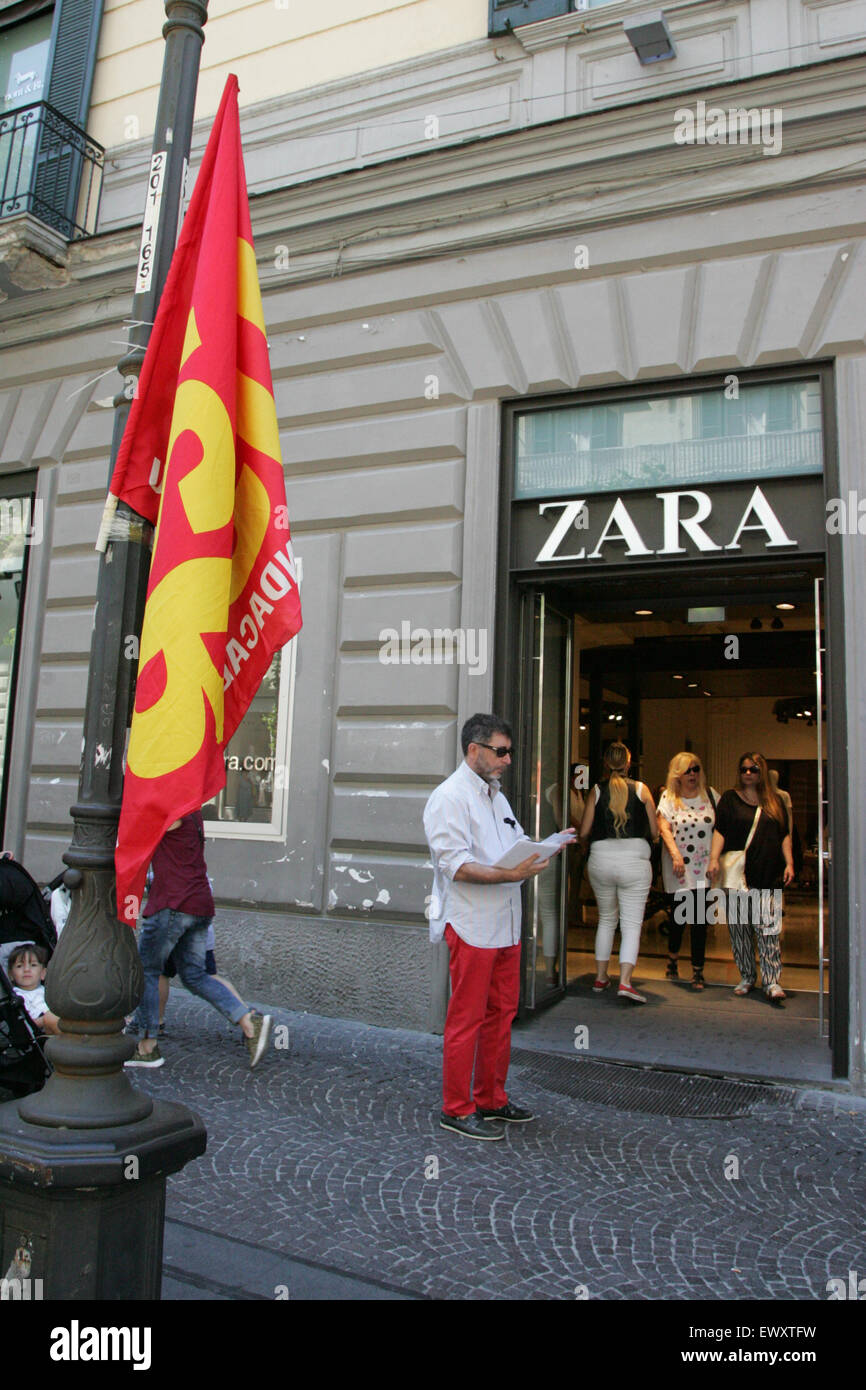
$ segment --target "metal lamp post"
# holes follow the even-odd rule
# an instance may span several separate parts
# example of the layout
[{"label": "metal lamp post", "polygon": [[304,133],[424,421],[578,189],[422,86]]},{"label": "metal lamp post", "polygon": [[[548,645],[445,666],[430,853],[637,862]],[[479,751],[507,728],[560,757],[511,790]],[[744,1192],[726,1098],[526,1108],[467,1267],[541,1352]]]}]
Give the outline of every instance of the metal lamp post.
[{"label": "metal lamp post", "polygon": [[[47,975],[47,1003],[61,1019],[61,1034],[46,1045],[54,1071],[42,1092],[0,1106],[0,1258],[23,1242],[32,1250],[31,1276],[42,1279],[46,1299],[158,1299],[160,1289],[166,1176],[205,1151],[206,1135],[200,1119],[178,1103],[155,1101],[134,1089],[122,1067],[136,1044],[122,1033],[124,1018],[137,1006],[144,980],[134,933],[116,918],[114,854],[122,796],[125,743],[134,697],[137,644],[128,640],[140,634],[150,557],[148,525],[122,506],[100,564],[85,716],[83,757],[65,880],[73,892],[72,909]],[[149,332],[173,252],[189,153],[207,0],[166,0],[165,52],[150,179],[161,178],[152,246],[144,244],[133,308],[132,350],[118,364],[127,386],[115,399],[111,470],[121,440]]]}]

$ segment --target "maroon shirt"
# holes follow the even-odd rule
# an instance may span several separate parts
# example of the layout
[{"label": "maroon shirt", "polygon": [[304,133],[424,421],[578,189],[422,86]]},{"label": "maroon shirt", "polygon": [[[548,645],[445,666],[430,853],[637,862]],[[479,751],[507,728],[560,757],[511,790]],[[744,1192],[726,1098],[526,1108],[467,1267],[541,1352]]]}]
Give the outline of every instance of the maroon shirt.
[{"label": "maroon shirt", "polygon": [[181,911],[194,916],[212,918],[216,912],[208,879],[204,855],[204,826],[201,811],[195,811],[183,817],[179,826],[165,834],[154,852],[152,863],[153,879],[143,916],[149,917],[166,908]]}]

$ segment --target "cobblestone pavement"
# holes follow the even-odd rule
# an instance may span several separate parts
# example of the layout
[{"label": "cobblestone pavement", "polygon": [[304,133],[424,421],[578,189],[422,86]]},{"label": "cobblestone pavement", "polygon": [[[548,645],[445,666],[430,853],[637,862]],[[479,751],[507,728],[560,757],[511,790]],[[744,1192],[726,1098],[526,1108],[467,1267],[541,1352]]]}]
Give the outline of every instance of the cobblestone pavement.
[{"label": "cobblestone pavement", "polygon": [[135,1084],[157,1096],[183,1101],[202,1116],[210,1133],[206,1155],[169,1181],[167,1217],[294,1259],[304,1260],[429,1299],[827,1299],[827,1279],[865,1271],[866,1103],[835,1092],[799,1091],[792,1104],[759,1106],[748,1118],[700,1120],[618,1111],[520,1083],[530,1070],[526,1058],[511,1070],[510,1093],[538,1116],[535,1124],[511,1128],[502,1144],[475,1144],[438,1128],[441,1039],[298,1014],[274,1013],[274,1043],[254,1073],[237,1035],[207,1006],[173,990],[168,1014],[167,1065],[159,1071],[134,1073]]}]

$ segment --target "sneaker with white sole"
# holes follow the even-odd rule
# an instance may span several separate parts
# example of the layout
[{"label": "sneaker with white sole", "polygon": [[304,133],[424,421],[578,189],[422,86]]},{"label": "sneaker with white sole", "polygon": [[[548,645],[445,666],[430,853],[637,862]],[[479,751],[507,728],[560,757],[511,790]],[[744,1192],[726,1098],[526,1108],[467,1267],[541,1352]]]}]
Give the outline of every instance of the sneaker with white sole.
[{"label": "sneaker with white sole", "polygon": [[641,994],[631,986],[620,984],[617,993],[618,998],[639,1004],[643,1004],[647,1002],[645,996]]},{"label": "sneaker with white sole", "polygon": [[245,1036],[245,1041],[250,1057],[250,1068],[254,1068],[260,1060],[268,1043],[272,1020],[270,1015],[261,1015],[253,1010],[252,1017],[253,1034],[249,1037]]},{"label": "sneaker with white sole", "polygon": [[148,1053],[143,1052],[139,1043],[133,1056],[123,1064],[129,1066],[157,1068],[164,1065],[165,1059],[160,1053],[158,1046],[154,1048]]}]

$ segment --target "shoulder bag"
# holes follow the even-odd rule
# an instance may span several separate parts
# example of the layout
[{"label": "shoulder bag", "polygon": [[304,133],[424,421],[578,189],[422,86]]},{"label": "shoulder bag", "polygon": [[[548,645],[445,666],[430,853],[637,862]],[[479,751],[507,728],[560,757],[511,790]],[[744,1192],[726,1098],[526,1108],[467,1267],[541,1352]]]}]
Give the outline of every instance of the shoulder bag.
[{"label": "shoulder bag", "polygon": [[755,834],[762,808],[758,805],[744,849],[740,850],[724,852],[720,860],[720,886],[726,889],[745,890],[747,886],[745,875],[746,854]]}]

